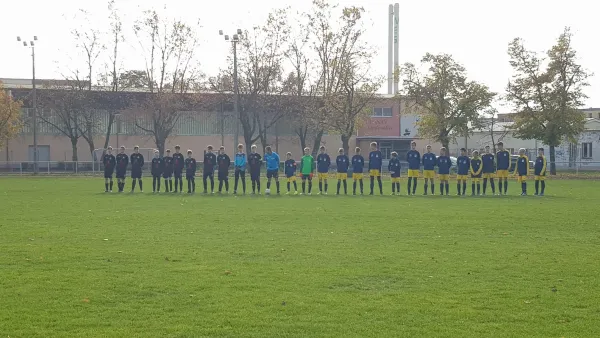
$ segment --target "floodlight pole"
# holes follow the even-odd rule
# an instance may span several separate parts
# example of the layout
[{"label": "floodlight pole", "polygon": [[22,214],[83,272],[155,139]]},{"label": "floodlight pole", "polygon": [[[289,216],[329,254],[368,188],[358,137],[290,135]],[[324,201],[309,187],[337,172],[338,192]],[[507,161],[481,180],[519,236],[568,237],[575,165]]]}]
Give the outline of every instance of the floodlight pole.
[{"label": "floodlight pole", "polygon": [[[34,36],[32,40],[28,43],[25,41],[23,41],[23,47],[31,47],[32,65],[32,94],[33,116],[33,148],[34,170],[34,175],[37,175],[39,173],[38,158],[38,153],[37,130],[37,119],[38,115],[37,110],[37,92],[36,88],[35,67],[35,42],[33,42],[38,40],[37,36]],[[17,41],[21,42],[21,38],[17,35]]]},{"label": "floodlight pole", "polygon": [[234,149],[239,143],[239,132],[240,134],[239,126],[239,90],[238,83],[237,60],[237,43],[240,42],[242,35],[242,30],[238,28],[230,41],[229,36],[222,33],[224,32],[220,29],[219,34],[224,36],[225,40],[232,42],[233,54],[233,64],[234,68],[233,72],[234,92],[234,111],[236,118],[236,126],[234,138]]}]

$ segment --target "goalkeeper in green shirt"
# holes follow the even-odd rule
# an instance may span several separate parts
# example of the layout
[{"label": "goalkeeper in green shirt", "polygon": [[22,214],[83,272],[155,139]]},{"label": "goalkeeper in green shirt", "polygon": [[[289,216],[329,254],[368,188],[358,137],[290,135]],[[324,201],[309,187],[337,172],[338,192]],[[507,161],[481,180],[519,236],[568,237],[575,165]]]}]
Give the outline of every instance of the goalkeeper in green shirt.
[{"label": "goalkeeper in green shirt", "polygon": [[300,172],[302,176],[302,194],[305,194],[306,182],[308,179],[308,195],[312,194],[311,193],[312,185],[312,178],[314,167],[314,158],[310,154],[310,148],[306,147],[304,150],[304,155],[301,160],[300,167]]}]

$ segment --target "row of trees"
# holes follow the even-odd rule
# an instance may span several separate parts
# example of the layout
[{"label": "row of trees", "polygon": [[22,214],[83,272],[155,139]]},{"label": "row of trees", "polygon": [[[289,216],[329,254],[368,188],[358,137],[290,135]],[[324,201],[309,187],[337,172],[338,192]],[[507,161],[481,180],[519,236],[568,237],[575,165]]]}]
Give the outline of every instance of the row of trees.
[{"label": "row of trees", "polygon": [[[108,146],[114,121],[117,115],[132,122],[140,130],[150,135],[161,154],[183,111],[214,110],[216,106],[233,102],[233,61],[229,56],[227,67],[216,76],[207,78],[200,72],[198,25],[171,18],[159,10],[144,11],[130,29],[125,27],[116,4],[113,0],[108,3],[109,26],[104,30],[89,26],[89,13],[80,9],[73,21],[80,24],[71,31],[77,52],[64,71],[64,81],[39,95],[40,106],[53,110],[52,116],[40,115],[39,119],[70,139],[73,150],[72,160],[77,160],[78,144],[82,138],[92,153],[99,145],[95,144],[96,136],[105,135],[103,149]],[[284,118],[293,125],[303,147],[311,145],[317,148],[325,131],[339,134],[346,151],[357,127],[370,112],[369,103],[375,96],[384,78],[371,75],[372,49],[365,39],[364,9],[359,7],[339,7],[324,0],[315,0],[309,13],[294,13],[288,8],[273,10],[264,23],[244,32],[238,45],[239,115],[235,117],[239,122],[244,142],[248,145],[259,142],[265,147],[275,126]],[[122,48],[127,39],[135,39],[136,50],[142,57],[139,69],[123,70]],[[97,95],[98,91],[118,92],[132,89],[145,91],[144,99],[113,95],[129,102],[110,102],[106,95]],[[223,95],[197,95],[203,91],[217,92]],[[108,125],[101,123],[107,110],[109,114]],[[294,15],[305,21],[292,20]],[[128,107],[125,111],[117,109],[124,106]]]},{"label": "row of trees", "polygon": [[[115,115],[120,114],[152,137],[161,154],[183,111],[212,110],[220,104],[233,102],[233,60],[229,57],[228,66],[213,77],[205,78],[200,70],[198,25],[171,18],[158,10],[145,10],[129,29],[125,27],[115,2],[111,0],[108,5],[108,27],[104,30],[88,26],[89,13],[79,10],[75,22],[82,22],[71,31],[78,52],[65,73],[66,83],[58,90],[44,91],[40,98],[41,105],[54,111],[53,117],[39,117],[70,139],[73,147],[73,160],[77,160],[77,148],[80,138],[84,139],[92,152],[98,145],[94,144],[95,136],[105,134],[104,149],[108,146]],[[260,142],[265,148],[274,127],[283,119],[292,125],[302,147],[318,148],[325,132],[339,135],[344,149],[348,151],[350,139],[369,115],[378,91],[385,78],[373,75],[371,64],[374,49],[365,38],[364,8],[358,7],[338,7],[325,0],[314,0],[308,13],[293,13],[290,8],[277,9],[271,12],[264,23],[244,32],[238,44],[239,107],[237,116],[245,145]],[[550,158],[554,172],[554,148],[566,139],[572,139],[583,130],[584,116],[577,111],[586,97],[583,91],[590,75],[579,64],[571,41],[572,35],[568,27],[559,37],[555,45],[543,56],[528,50],[521,39],[512,40],[508,49],[513,75],[504,94],[494,93],[485,85],[468,79],[466,69],[448,54],[426,54],[419,65],[406,63],[395,74],[403,85],[398,97],[415,114],[420,115],[419,126],[420,135],[439,142],[446,147],[458,137],[466,136],[475,129],[488,128],[494,137],[494,104],[501,100],[511,105],[517,116],[513,131],[518,137],[539,140],[550,146]],[[122,47],[127,39],[133,39],[142,60],[138,69],[123,70]],[[97,92],[117,93],[124,90],[138,89],[146,94],[138,97],[114,95],[109,99]],[[99,123],[98,105],[109,111],[108,125]],[[222,95],[197,95],[202,91],[218,92]],[[127,102],[115,102],[117,97]]]},{"label": "row of trees", "polygon": [[[435,55],[427,54],[421,61],[421,66],[427,70],[421,73],[414,64],[408,63],[397,72],[403,81],[402,94],[408,99],[416,113],[420,114],[419,129],[421,136],[436,140],[446,147],[458,137],[465,137],[475,129],[488,129],[494,143],[494,137],[499,131],[495,125],[497,110],[491,107],[493,102],[503,101],[509,105],[515,113],[515,122],[509,129],[518,138],[539,140],[549,146],[550,153],[551,173],[556,174],[555,159],[555,147],[566,141],[575,142],[575,138],[584,130],[585,117],[579,110],[587,97],[583,90],[589,85],[587,81],[591,74],[579,64],[576,52],[572,45],[572,32],[566,27],[554,45],[543,56],[527,49],[522,39],[516,38],[509,44],[508,53],[513,71],[512,79],[508,82],[504,95],[493,93],[485,84],[467,80],[466,69],[447,54]],[[499,133],[504,134],[509,130],[502,128]]]}]

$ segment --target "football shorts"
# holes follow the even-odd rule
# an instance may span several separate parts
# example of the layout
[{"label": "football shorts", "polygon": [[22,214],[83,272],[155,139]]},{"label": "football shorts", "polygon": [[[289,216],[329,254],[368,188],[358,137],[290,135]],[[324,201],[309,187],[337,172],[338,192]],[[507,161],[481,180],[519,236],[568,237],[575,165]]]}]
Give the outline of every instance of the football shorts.
[{"label": "football shorts", "polygon": [[142,171],[141,169],[131,170],[131,178],[134,179],[141,179],[142,177]]},{"label": "football shorts", "polygon": [[347,180],[348,175],[346,174],[348,173],[337,173],[337,175],[336,175],[338,180]]},{"label": "football shorts", "polygon": [[508,170],[497,170],[497,178],[508,178],[509,175]]},{"label": "football shorts", "polygon": [[472,176],[472,182],[475,183],[480,183],[481,179],[481,177],[479,176],[476,177]]},{"label": "football shorts", "polygon": [[545,175],[536,175],[535,178],[536,181],[545,181]]},{"label": "football shorts", "polygon": [[457,175],[457,180],[460,181],[467,181],[468,177],[468,175]]},{"label": "football shorts", "polygon": [[355,180],[363,180],[363,175],[364,177],[363,173],[353,173],[352,175],[352,179]]},{"label": "football shorts", "polygon": [[319,181],[327,180],[328,178],[328,173],[317,173],[317,177]]},{"label": "football shorts", "polygon": [[438,174],[438,176],[439,180],[444,181],[448,181],[449,179],[449,174]]},{"label": "football shorts", "polygon": [[372,177],[380,177],[381,175],[381,173],[379,169],[370,169],[369,171],[369,175]]},{"label": "football shorts", "polygon": [[423,177],[426,179],[434,179],[435,177],[435,171],[433,170],[423,170]]},{"label": "football shorts", "polygon": [[527,180],[527,176],[525,175],[518,175],[517,177],[517,181],[520,183],[526,182]]},{"label": "football shorts", "polygon": [[104,178],[110,178],[112,179],[113,174],[114,170],[113,168],[109,169],[105,169],[104,172]]},{"label": "football shorts", "polygon": [[294,175],[287,177],[287,182],[296,182],[296,176]]},{"label": "football shorts", "polygon": [[408,169],[408,177],[411,178],[418,178],[419,176],[419,170],[412,169]]},{"label": "football shorts", "polygon": [[268,179],[273,178],[278,178],[278,173],[280,172],[276,169],[272,170],[267,170],[267,177]]},{"label": "football shorts", "polygon": [[166,179],[170,179],[172,176],[172,172],[170,171],[164,171],[162,174],[163,178]]},{"label": "football shorts", "polygon": [[392,183],[396,183],[400,182],[400,177],[392,177],[391,179]]},{"label": "football shorts", "polygon": [[312,174],[302,174],[302,180],[307,180],[311,181],[312,179]]},{"label": "football shorts", "polygon": [[228,172],[226,171],[218,171],[218,180],[223,181],[228,180]]},{"label": "football shorts", "polygon": [[493,179],[495,175],[493,174],[495,173],[483,173],[482,176],[484,179]]},{"label": "football shorts", "polygon": [[125,179],[126,174],[126,170],[116,170],[116,178],[119,179]]}]

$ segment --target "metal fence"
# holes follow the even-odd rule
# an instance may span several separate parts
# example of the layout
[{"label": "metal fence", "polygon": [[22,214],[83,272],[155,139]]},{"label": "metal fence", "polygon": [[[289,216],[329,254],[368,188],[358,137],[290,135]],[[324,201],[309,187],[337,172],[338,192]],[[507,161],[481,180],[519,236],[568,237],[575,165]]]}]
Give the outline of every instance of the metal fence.
[{"label": "metal fence", "polygon": [[[38,161],[39,175],[102,175],[104,169],[102,163],[91,161],[80,161],[76,162],[70,161]],[[556,167],[557,175],[588,177],[600,176],[600,162],[556,162]],[[0,175],[30,175],[34,173],[34,162],[0,162]],[[145,176],[150,174],[150,159],[146,163],[143,168]],[[405,174],[408,168],[408,163],[401,161],[402,168],[401,173]],[[202,174],[203,165],[200,160],[197,164],[198,168],[197,172]],[[383,173],[387,174],[388,161],[384,161],[383,168]],[[330,169],[330,173],[335,173],[336,169],[334,162]],[[368,170],[368,161],[365,165],[365,174]],[[283,175],[283,162],[281,162],[280,169]],[[550,163],[548,163],[548,175],[550,171]],[[233,164],[230,168],[230,172],[233,173]],[[455,166],[451,170],[455,172]],[[533,168],[530,173],[533,175]],[[263,164],[263,172],[265,172]],[[349,172],[351,173],[351,167]]]}]

